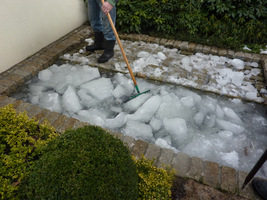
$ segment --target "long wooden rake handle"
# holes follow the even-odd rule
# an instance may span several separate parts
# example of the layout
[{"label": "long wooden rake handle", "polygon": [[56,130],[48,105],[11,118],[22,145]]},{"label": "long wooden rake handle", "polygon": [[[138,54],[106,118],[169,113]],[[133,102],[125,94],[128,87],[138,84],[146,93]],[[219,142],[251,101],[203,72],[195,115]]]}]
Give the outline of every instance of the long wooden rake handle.
[{"label": "long wooden rake handle", "polygon": [[[133,74],[132,70],[130,66],[127,58],[122,45],[119,37],[115,27],[111,18],[110,13],[109,15],[109,12],[107,16],[111,26],[115,35],[116,39],[118,43],[124,59],[128,69],[130,73],[132,79],[136,88],[137,92],[140,93],[139,89],[138,88],[137,83]],[[102,4],[104,4],[104,0],[101,0]]]}]

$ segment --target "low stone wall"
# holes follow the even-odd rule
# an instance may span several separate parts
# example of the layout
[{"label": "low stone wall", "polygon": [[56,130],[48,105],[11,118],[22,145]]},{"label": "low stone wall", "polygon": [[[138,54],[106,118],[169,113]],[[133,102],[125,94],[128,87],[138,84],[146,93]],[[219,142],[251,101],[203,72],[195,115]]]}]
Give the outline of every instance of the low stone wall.
[{"label": "low stone wall", "polygon": [[[13,107],[19,112],[26,111],[30,118],[35,118],[41,122],[46,119],[55,127],[58,132],[63,132],[67,129],[72,128],[77,128],[85,125],[88,123],[81,122],[76,119],[59,114],[10,97],[8,96],[13,93],[28,81],[32,79],[40,71],[47,68],[51,65],[63,54],[72,50],[87,38],[92,36],[92,32],[88,24],[84,24],[68,34],[46,47],[40,51],[4,72],[0,76],[0,108],[13,103]],[[176,153],[169,149],[162,148],[156,145],[148,143],[142,140],[137,140],[132,137],[106,130],[123,141],[129,148],[134,156],[138,158],[142,155],[149,159],[155,159],[157,167],[163,167],[166,165],[170,165],[177,171],[177,175],[185,178],[189,178],[197,181],[200,183],[211,186],[217,189],[249,199],[260,199],[254,192],[250,183],[243,191],[241,188],[247,173],[242,171],[238,171],[232,168],[224,166],[220,166],[216,162],[205,161],[199,158],[190,156],[180,152]],[[230,57],[231,58],[240,58],[249,61],[256,61],[261,63],[264,68],[265,77],[266,81],[267,65],[267,56],[263,55],[248,53],[236,52],[229,50],[186,42],[169,40],[151,37],[144,35],[121,35],[121,38],[127,40],[143,40],[147,42],[151,42],[160,44],[169,47],[177,48],[185,52],[202,52],[208,54],[212,54]]]}]

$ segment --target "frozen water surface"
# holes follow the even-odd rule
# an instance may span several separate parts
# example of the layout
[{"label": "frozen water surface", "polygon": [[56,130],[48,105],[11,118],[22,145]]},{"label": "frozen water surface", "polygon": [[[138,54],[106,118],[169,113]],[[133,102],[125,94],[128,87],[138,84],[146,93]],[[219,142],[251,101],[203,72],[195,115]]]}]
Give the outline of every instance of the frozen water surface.
[{"label": "frozen water surface", "polygon": [[[227,99],[223,97],[191,90],[178,86],[148,82],[142,79],[137,79],[138,85],[141,92],[150,89],[151,92],[139,96],[126,103],[122,101],[135,92],[132,81],[129,76],[120,73],[112,74],[101,73],[97,68],[93,68],[85,64],[76,65],[68,64],[54,65],[42,71],[25,86],[20,93],[15,94],[14,97],[65,115],[96,125],[157,144],[163,147],[172,149],[176,152],[182,152],[224,165],[249,172],[267,147],[267,119],[266,107],[254,103],[244,102],[238,99]],[[255,90],[250,84],[244,83],[243,79],[247,74],[224,68],[214,68],[212,75],[217,76],[218,85],[217,89],[223,89],[223,86],[230,83],[236,86],[242,87],[248,92],[244,94],[256,99]],[[186,70],[206,68],[202,61],[207,61],[210,68],[227,61],[232,63],[236,69],[243,69],[245,63],[240,60],[229,61],[227,58],[197,54],[190,57],[182,57],[180,65]],[[158,53],[151,54],[145,51],[140,51],[133,65],[134,71],[142,71],[144,66],[160,66],[162,62],[178,52],[172,50],[161,49]],[[267,177],[267,167],[265,164],[258,173],[259,176]],[[87,59],[64,55],[65,59],[71,57],[84,63]],[[159,75],[167,69],[160,67],[161,71],[156,71]],[[256,75],[259,71],[255,68],[251,74]],[[121,67],[121,63],[114,66]]]}]

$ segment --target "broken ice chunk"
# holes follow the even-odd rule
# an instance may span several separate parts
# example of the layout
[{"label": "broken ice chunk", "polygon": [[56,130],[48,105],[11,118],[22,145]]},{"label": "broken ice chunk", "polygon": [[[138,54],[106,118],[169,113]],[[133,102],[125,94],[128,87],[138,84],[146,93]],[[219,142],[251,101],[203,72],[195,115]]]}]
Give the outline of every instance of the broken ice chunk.
[{"label": "broken ice chunk", "polygon": [[113,89],[113,85],[110,79],[108,78],[104,78],[104,77],[82,84],[80,87],[87,90],[89,94],[96,98],[101,99],[99,100],[104,100],[113,96],[112,93]]}]

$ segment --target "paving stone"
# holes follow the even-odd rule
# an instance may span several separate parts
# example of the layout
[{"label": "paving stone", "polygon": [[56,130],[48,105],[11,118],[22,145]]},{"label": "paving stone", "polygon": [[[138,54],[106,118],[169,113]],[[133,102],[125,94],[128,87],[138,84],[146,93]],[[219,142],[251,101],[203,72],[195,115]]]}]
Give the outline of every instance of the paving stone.
[{"label": "paving stone", "polygon": [[7,86],[0,85],[0,94],[5,95],[9,95],[10,94],[9,89]]},{"label": "paving stone", "polygon": [[218,47],[214,46],[212,46],[210,52],[210,53],[214,55],[218,55]]},{"label": "paving stone", "polygon": [[153,42],[157,44],[159,44],[161,38],[156,37]]},{"label": "paving stone", "polygon": [[219,188],[219,165],[217,163],[209,161],[205,161],[204,164],[204,170],[203,183],[213,187],[215,188]]},{"label": "paving stone", "polygon": [[179,49],[184,50],[188,50],[189,44],[189,42],[185,41],[184,40],[181,44],[180,42]]},{"label": "paving stone", "polygon": [[253,58],[252,56],[252,61],[256,62],[260,62],[261,58],[261,55],[259,54],[252,53],[254,54],[252,54]]},{"label": "paving stone", "polygon": [[195,49],[196,52],[203,53],[203,45],[201,44],[197,44],[196,48]]},{"label": "paving stone", "polygon": [[19,106],[16,108],[18,114],[19,113],[21,112],[22,113],[27,111],[27,109],[29,109],[32,105],[29,103],[24,103],[26,102],[23,103]]},{"label": "paving stone", "polygon": [[225,49],[219,48],[218,51],[218,55],[221,56],[227,56],[227,50]]},{"label": "paving stone", "polygon": [[179,49],[180,45],[182,42],[183,41],[175,41],[173,45],[173,47]]},{"label": "paving stone", "polygon": [[244,54],[245,59],[244,57],[244,61],[249,62],[251,62],[253,57],[254,56],[250,53],[246,52]]},{"label": "paving stone", "polygon": [[39,123],[42,123],[43,121],[46,117],[50,111],[48,110],[43,108],[41,111],[34,116],[37,121],[39,121]]},{"label": "paving stone", "polygon": [[17,89],[17,85],[16,82],[15,82],[12,80],[7,79],[7,77],[5,77],[5,78],[0,80],[0,85],[8,88],[8,91],[11,92],[15,91]]},{"label": "paving stone", "polygon": [[167,42],[167,39],[165,38],[161,38],[159,42],[159,45],[161,45],[165,46]]},{"label": "paving stone", "polygon": [[190,168],[187,174],[188,177],[198,181],[202,181],[203,175],[203,163],[202,159],[196,157],[192,157],[191,160]]},{"label": "paving stone", "polygon": [[235,52],[232,50],[228,49],[227,51],[227,55],[226,56],[233,59],[234,58],[235,58],[234,54],[235,56]]},{"label": "paving stone", "polygon": [[14,74],[18,75],[23,76],[26,81],[31,79],[32,77],[32,73],[29,71],[24,71],[22,67],[21,69],[16,70],[15,69]]},{"label": "paving stone", "polygon": [[154,160],[153,159],[157,162],[157,159],[160,153],[161,149],[158,145],[152,144],[150,143],[148,146],[147,151],[146,149],[145,157],[150,160]]},{"label": "paving stone", "polygon": [[245,179],[248,174],[248,173],[241,171],[239,171],[238,174],[238,192],[239,190],[238,194],[242,197],[247,198],[253,200],[258,200],[261,198],[254,192],[251,182],[247,184],[245,188],[243,190],[242,187]]},{"label": "paving stone", "polygon": [[[29,80],[39,72],[38,70],[39,69],[32,65],[25,65],[19,68],[21,69],[18,70],[26,72],[25,76],[23,77],[27,80],[25,81]],[[20,75],[19,72],[18,74]]]},{"label": "paving stone", "polygon": [[17,83],[18,86],[22,86],[25,82],[25,80],[23,76],[15,74],[11,74],[7,76],[6,79],[14,81],[16,83]]},{"label": "paving stone", "polygon": [[237,58],[243,60],[244,60],[245,56],[244,52],[240,51],[236,52],[235,53],[235,58]]},{"label": "paving stone", "polygon": [[168,169],[166,168],[171,165],[172,159],[174,155],[174,151],[170,149],[164,148],[161,149],[160,157],[159,157],[157,166],[160,168]]},{"label": "paving stone", "polygon": [[26,111],[29,118],[32,118],[43,109],[37,106],[32,105],[25,110]]},{"label": "paving stone", "polygon": [[205,45],[203,45],[203,50],[201,51],[205,54],[210,54],[211,52],[211,46]]},{"label": "paving stone", "polygon": [[237,175],[236,170],[232,168],[226,166],[222,166],[221,171],[221,189],[225,191],[227,191],[231,193],[235,193],[238,192]]},{"label": "paving stone", "polygon": [[172,161],[172,165],[173,167],[176,171],[177,175],[182,177],[186,177],[186,173],[189,171],[190,163],[190,157],[188,155],[181,152],[180,152],[175,155],[174,156]]},{"label": "paving stone", "polygon": [[121,140],[122,140],[123,143],[126,144],[126,145],[129,149],[130,151],[131,149],[134,144],[135,139],[134,138],[130,136],[124,135]]},{"label": "paving stone", "polygon": [[175,40],[169,40],[171,39],[167,40],[166,45],[165,43],[165,47],[169,48],[173,48],[174,46]]},{"label": "paving stone", "polygon": [[23,103],[25,103],[23,101],[19,100],[12,99],[14,100],[12,101],[11,99],[10,102],[12,105],[14,109],[16,109]]},{"label": "paving stone", "polygon": [[142,140],[136,140],[136,141],[131,150],[132,154],[134,155],[136,159],[140,159],[143,155],[145,155],[148,145],[148,143]]},{"label": "paving stone", "polygon": [[134,41],[140,41],[141,39],[141,38],[139,34],[134,34],[132,37]]},{"label": "paving stone", "polygon": [[108,129],[103,129],[112,135],[116,138],[120,139],[120,140],[125,136],[121,133],[112,131]]},{"label": "paving stone", "polygon": [[5,103],[9,101],[9,98],[8,97],[4,95],[0,95],[0,107],[4,107],[4,105],[7,104]]},{"label": "paving stone", "polygon": [[75,125],[78,121],[77,119],[73,118],[69,118],[60,126],[59,131],[60,132],[65,132],[67,130],[72,129],[76,126]]},{"label": "paving stone", "polygon": [[146,41],[148,37],[148,35],[143,34],[142,33],[140,38],[142,41]]},{"label": "paving stone", "polygon": [[68,117],[64,115],[59,115],[59,117],[52,122],[51,125],[56,128],[57,131],[61,133],[62,133],[62,131],[61,127],[68,119]]},{"label": "paving stone", "polygon": [[196,43],[189,42],[188,49],[188,51],[193,52],[195,52],[195,49],[197,45]]},{"label": "paving stone", "polygon": [[56,58],[52,58],[48,56],[47,56],[44,54],[40,55],[39,57],[44,60],[43,64],[44,68],[45,69],[52,65],[56,60]]},{"label": "paving stone", "polygon": [[127,36],[127,34],[123,33],[121,34],[119,34],[120,39],[122,40],[126,40]]},{"label": "paving stone", "polygon": [[58,118],[59,118],[60,114],[59,114],[55,112],[49,112],[45,119],[46,120],[51,124]]},{"label": "paving stone", "polygon": [[89,123],[80,121],[77,123],[76,123],[74,128],[78,129],[76,128],[82,128],[82,127],[90,125]]}]

